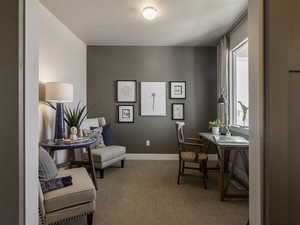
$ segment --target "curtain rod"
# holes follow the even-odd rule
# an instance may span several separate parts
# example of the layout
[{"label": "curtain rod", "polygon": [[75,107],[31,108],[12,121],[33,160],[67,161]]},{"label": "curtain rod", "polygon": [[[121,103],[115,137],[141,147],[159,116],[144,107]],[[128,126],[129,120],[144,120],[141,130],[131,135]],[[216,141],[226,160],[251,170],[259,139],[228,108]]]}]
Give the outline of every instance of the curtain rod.
[{"label": "curtain rod", "polygon": [[218,41],[219,44],[220,41],[225,36],[229,37],[232,32],[233,32],[244,22],[248,15],[248,9],[246,9],[233,23],[230,27],[228,31],[223,35],[222,36]]},{"label": "curtain rod", "polygon": [[247,18],[248,14],[248,10],[245,10],[235,21],[231,26],[229,30],[227,31],[225,35],[228,35],[235,31]]},{"label": "curtain rod", "polygon": [[232,24],[226,33],[219,39],[218,38],[217,45],[218,47],[218,43],[222,40],[222,38],[225,36],[229,38],[230,34],[236,30],[246,19],[248,15],[248,9],[247,9],[242,13],[241,14],[241,15],[237,17],[237,18]]}]

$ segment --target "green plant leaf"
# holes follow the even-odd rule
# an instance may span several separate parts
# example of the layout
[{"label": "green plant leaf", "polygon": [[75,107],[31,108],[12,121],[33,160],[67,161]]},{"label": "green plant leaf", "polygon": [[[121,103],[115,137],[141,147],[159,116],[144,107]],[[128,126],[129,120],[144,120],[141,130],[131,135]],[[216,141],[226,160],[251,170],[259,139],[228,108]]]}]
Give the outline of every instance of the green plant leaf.
[{"label": "green plant leaf", "polygon": [[86,110],[86,106],[81,106],[81,105],[80,101],[75,108],[71,109],[70,107],[66,107],[65,112],[65,116],[66,122],[69,128],[74,127],[72,126],[79,128],[86,117],[87,116],[87,112],[85,112]]}]

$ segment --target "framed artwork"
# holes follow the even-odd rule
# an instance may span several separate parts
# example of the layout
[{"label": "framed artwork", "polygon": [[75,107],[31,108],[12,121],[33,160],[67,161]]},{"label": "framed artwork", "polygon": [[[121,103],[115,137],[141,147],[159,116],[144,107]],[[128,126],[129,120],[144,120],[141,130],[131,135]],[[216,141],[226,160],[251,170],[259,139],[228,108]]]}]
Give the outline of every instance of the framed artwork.
[{"label": "framed artwork", "polygon": [[141,82],[141,116],[165,116],[167,115],[166,108],[166,82]]},{"label": "framed artwork", "polygon": [[184,107],[184,103],[176,103],[172,104],[172,120],[184,120],[184,111],[185,111]]},{"label": "framed artwork", "polygon": [[186,99],[186,81],[170,81],[169,83],[170,99]]},{"label": "framed artwork", "polygon": [[136,102],[137,92],[137,81],[135,80],[118,80],[116,81],[117,87],[117,102],[120,103],[134,103]]},{"label": "framed artwork", "polygon": [[118,123],[134,123],[134,105],[119,105],[117,106],[118,108]]}]

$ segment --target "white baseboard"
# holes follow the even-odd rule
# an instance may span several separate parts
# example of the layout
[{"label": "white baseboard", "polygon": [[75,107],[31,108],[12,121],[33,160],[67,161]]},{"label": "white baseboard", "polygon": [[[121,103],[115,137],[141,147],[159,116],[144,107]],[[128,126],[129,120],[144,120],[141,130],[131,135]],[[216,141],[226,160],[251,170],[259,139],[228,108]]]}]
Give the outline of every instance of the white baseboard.
[{"label": "white baseboard", "polygon": [[126,157],[127,160],[178,160],[178,154],[132,154],[128,153]]},{"label": "white baseboard", "polygon": [[[178,160],[178,154],[133,154],[129,153],[126,155],[126,159],[129,160]],[[208,157],[209,161],[216,161],[217,159],[217,155],[215,154],[209,154]]]}]

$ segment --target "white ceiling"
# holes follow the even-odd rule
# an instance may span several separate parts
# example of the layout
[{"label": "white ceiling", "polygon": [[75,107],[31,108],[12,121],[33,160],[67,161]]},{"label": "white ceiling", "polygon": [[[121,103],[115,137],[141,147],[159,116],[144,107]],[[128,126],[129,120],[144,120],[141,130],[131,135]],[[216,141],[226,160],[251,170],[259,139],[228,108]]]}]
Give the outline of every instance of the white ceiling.
[{"label": "white ceiling", "polygon": [[[41,2],[82,40],[89,45],[110,45],[163,46],[207,46],[214,45],[219,38],[229,29],[232,24],[247,8],[248,0],[41,0]],[[155,6],[159,11],[158,18],[153,21],[147,21],[142,17],[141,12],[145,6]]]}]

